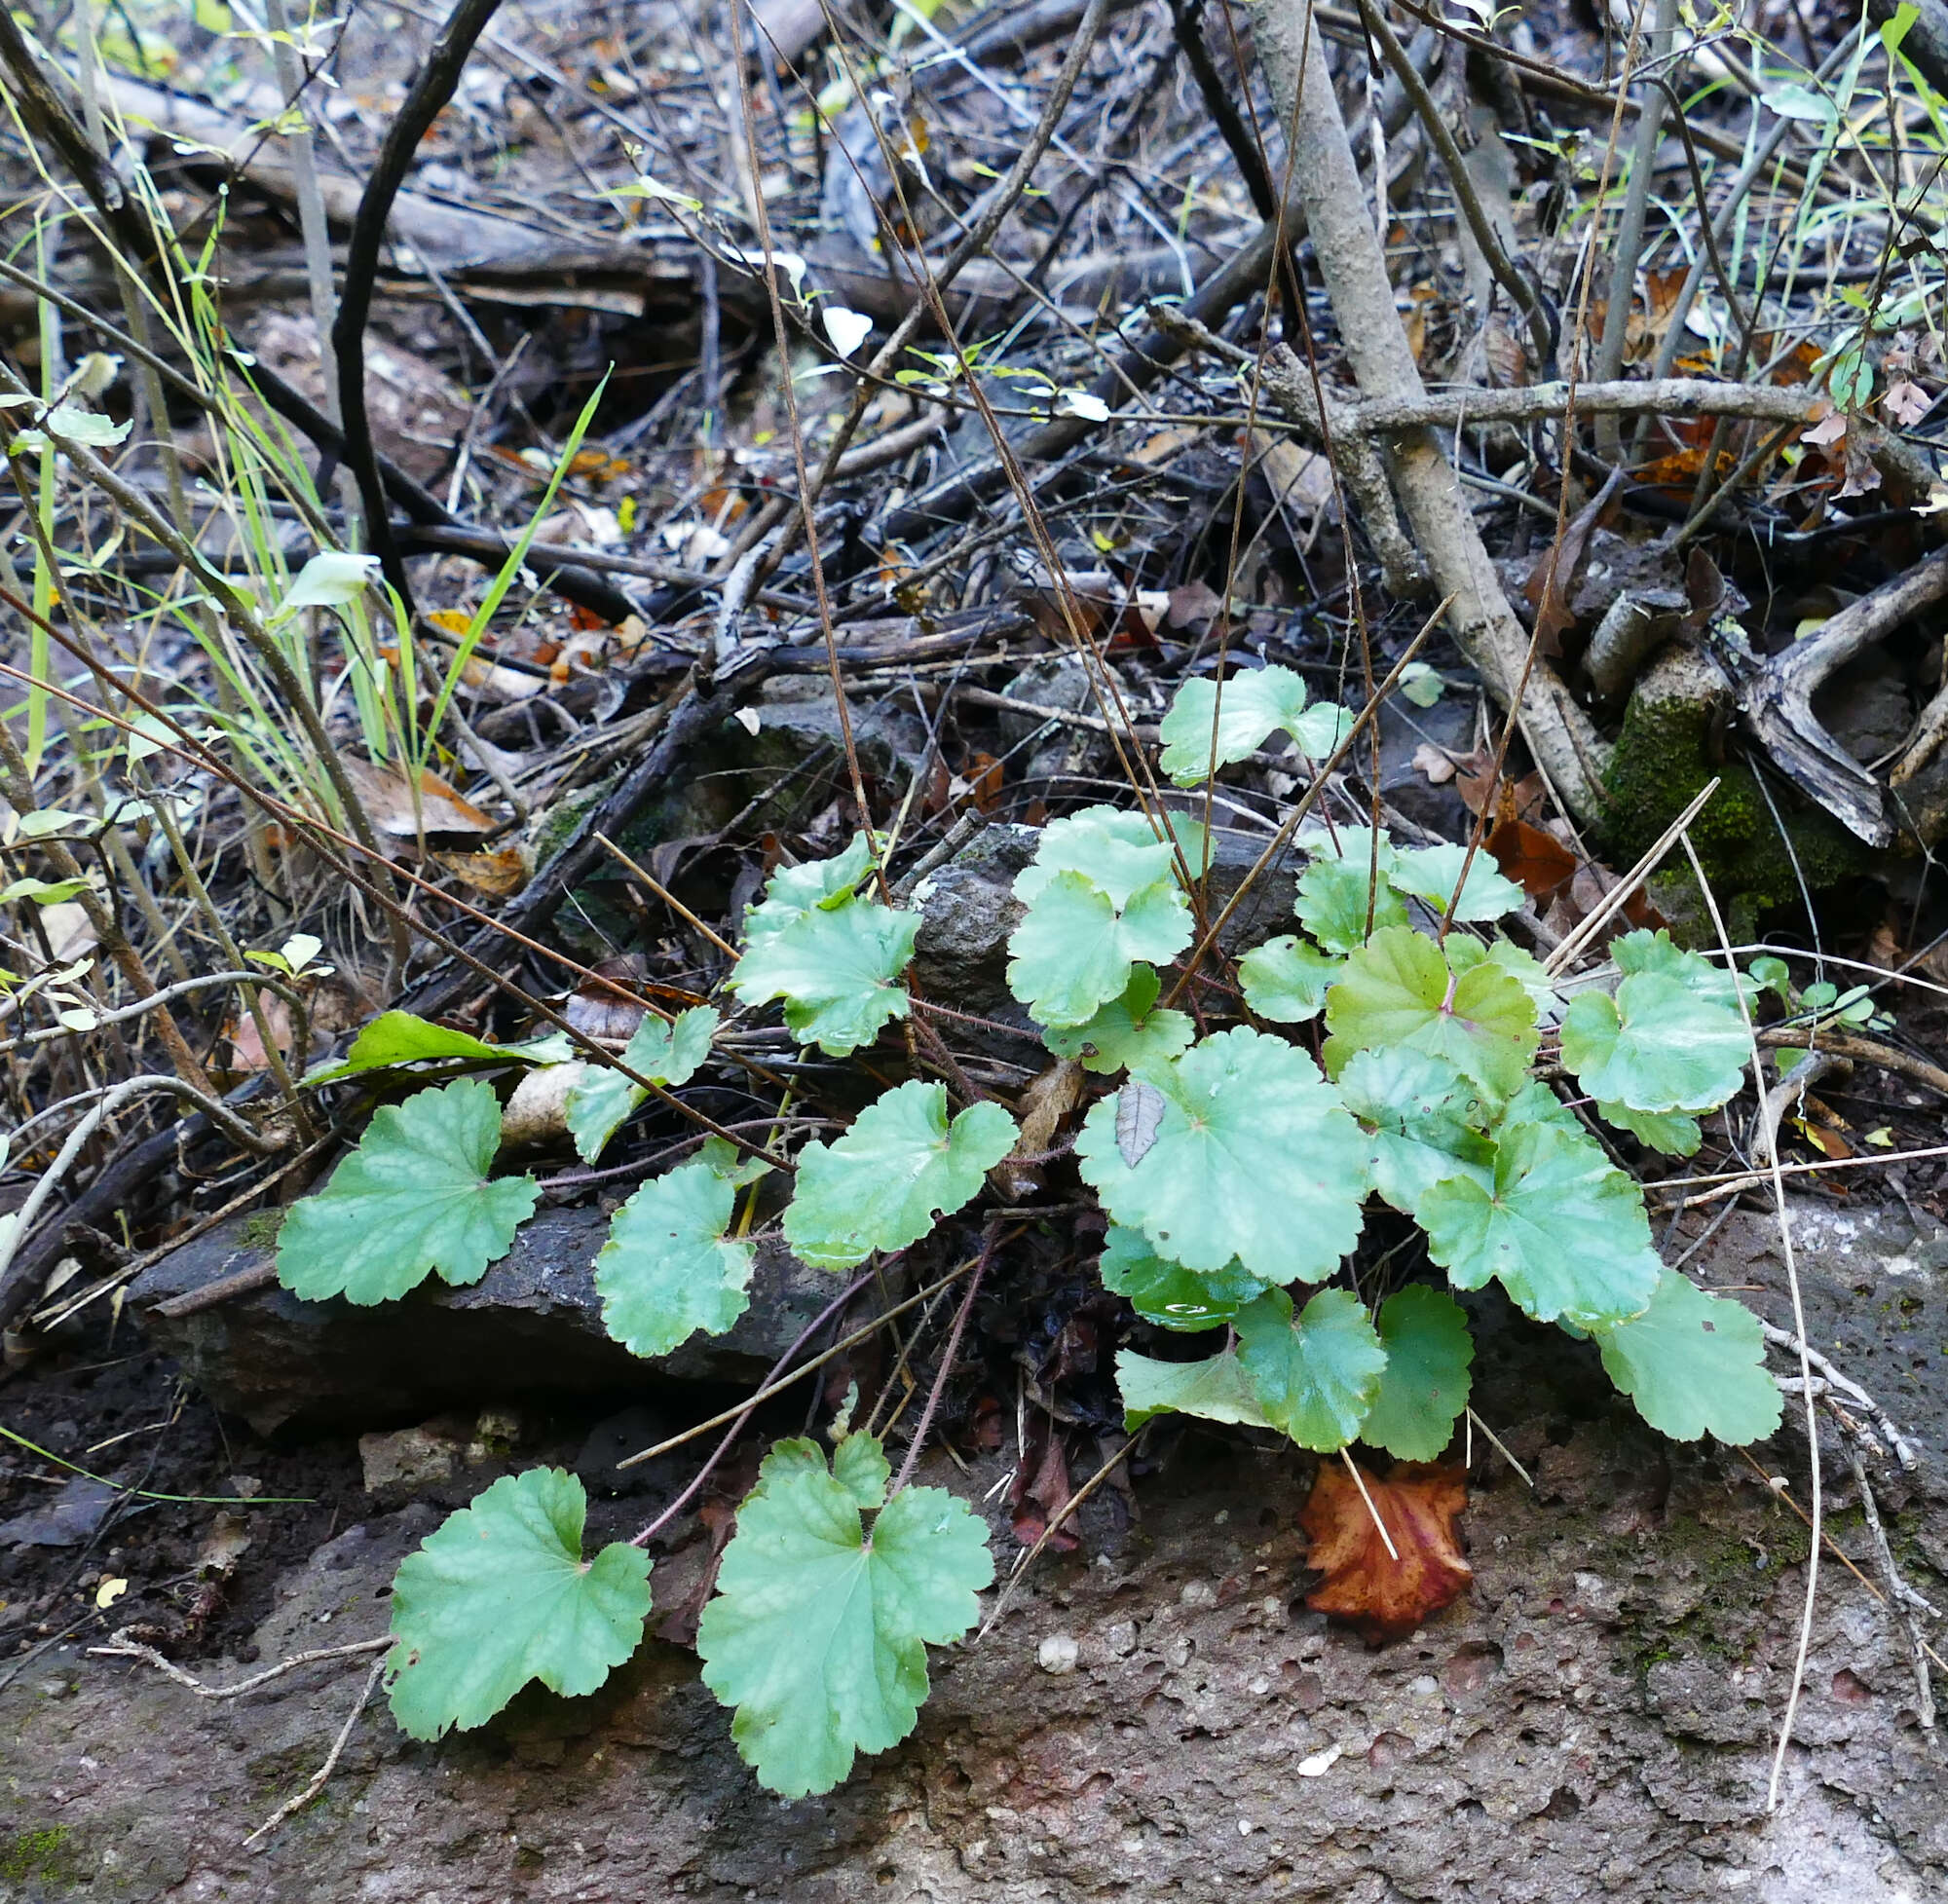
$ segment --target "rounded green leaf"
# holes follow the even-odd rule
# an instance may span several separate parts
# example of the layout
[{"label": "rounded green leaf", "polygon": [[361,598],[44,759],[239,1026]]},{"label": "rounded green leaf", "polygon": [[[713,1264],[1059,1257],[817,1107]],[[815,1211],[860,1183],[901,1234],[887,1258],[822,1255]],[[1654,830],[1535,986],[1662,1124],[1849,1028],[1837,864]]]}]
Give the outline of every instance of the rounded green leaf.
[{"label": "rounded green leaf", "polygon": [[1409,920],[1404,903],[1389,880],[1398,856],[1389,840],[1367,828],[1341,828],[1334,840],[1321,836],[1307,840],[1313,858],[1298,879],[1294,910],[1300,921],[1326,951],[1344,955],[1367,941],[1369,913],[1373,930],[1391,926],[1405,928]]},{"label": "rounded green leaf", "polygon": [[1316,1292],[1294,1320],[1292,1297],[1275,1288],[1243,1311],[1238,1318],[1239,1356],[1248,1380],[1269,1423],[1314,1452],[1332,1452],[1355,1438],[1376,1394],[1387,1360],[1386,1350],[1359,1299],[1347,1289],[1328,1288]]},{"label": "rounded green leaf", "polygon": [[356,1304],[369,1305],[402,1296],[434,1271],[452,1286],[476,1282],[511,1246],[517,1228],[534,1211],[541,1190],[532,1176],[490,1180],[487,1175],[500,1143],[501,1106],[492,1086],[480,1080],[460,1080],[377,1110],[359,1146],[339,1165],[325,1189],[296,1202],[279,1229],[278,1279],[291,1293],[314,1301],[340,1294]]},{"label": "rounded green leaf", "polygon": [[1371,1135],[1373,1188],[1394,1208],[1410,1215],[1424,1191],[1444,1177],[1467,1176],[1491,1189],[1495,1145],[1480,1128],[1488,1118],[1480,1090],[1444,1060],[1399,1047],[1355,1053],[1336,1081],[1343,1100]]},{"label": "rounded green leaf", "polygon": [[1386,1368],[1361,1430],[1362,1439],[1405,1461],[1435,1461],[1452,1437],[1454,1424],[1467,1404],[1474,1347],[1464,1312],[1448,1293],[1416,1283],[1398,1291],[1381,1305],[1376,1325],[1387,1355]]},{"label": "rounded green leaf", "polygon": [[1116,1352],[1117,1379],[1125,1409],[1125,1430],[1131,1434],[1157,1415],[1178,1411],[1217,1422],[1264,1428],[1272,1425],[1259,1404],[1234,1348],[1196,1362],[1171,1363],[1143,1356],[1126,1349]]},{"label": "rounded green leaf", "polygon": [[1136,964],[1121,997],[1102,1006],[1088,1022],[1080,1027],[1046,1026],[1043,1041],[1054,1056],[1077,1059],[1086,1071],[1107,1074],[1179,1056],[1191,1043],[1195,1024],[1188,1014],[1172,1009],[1154,1010],[1161,984],[1156,971],[1147,965]]},{"label": "rounded green leaf", "polygon": [[1184,896],[1174,880],[1159,880],[1135,891],[1122,906],[1085,874],[1065,870],[1041,883],[1009,942],[1008,983],[1012,991],[1045,1027],[1078,1028],[1089,1025],[1105,1007],[1124,996],[1138,962],[1170,960],[1189,943],[1193,922]]},{"label": "rounded green leaf", "polygon": [[1143,815],[1100,804],[1055,820],[1044,827],[1034,861],[1017,877],[1013,890],[1017,901],[1030,906],[1051,881],[1065,873],[1080,874],[1109,898],[1116,911],[1125,908],[1139,891],[1175,877],[1177,848],[1171,836],[1161,837]]},{"label": "rounded green leaf", "polygon": [[586,1504],[581,1481],[562,1470],[541,1469],[498,1479],[468,1507],[451,1514],[400,1566],[393,1584],[391,1629],[396,1643],[389,1659],[391,1707],[402,1731],[425,1740],[481,1725],[534,1679],[571,1698],[592,1692],[634,1652],[651,1606],[650,1560],[640,1549],[616,1542],[585,1563],[581,1555]]},{"label": "rounded green leaf", "polygon": [[715,1335],[729,1329],[749,1305],[746,1291],[755,1251],[751,1243],[724,1238],[735,1208],[735,1182],[703,1159],[688,1162],[640,1187],[616,1213],[594,1267],[606,1331],[637,1357],[663,1356],[699,1329]]},{"label": "rounded green leaf", "polygon": [[1438,1182],[1420,1197],[1413,1215],[1427,1236],[1430,1254],[1461,1288],[1478,1288],[1497,1277],[1521,1308],[1540,1322],[1565,1318],[1585,1327],[1637,1316],[1651,1300],[1660,1271],[1639,1191],[1588,1138],[1552,1123],[1513,1127],[1497,1141],[1493,1188],[1461,1176]]},{"label": "rounded green leaf", "polygon": [[1585,990],[1571,1000],[1561,1027],[1562,1061],[1592,1096],[1647,1112],[1694,1112],[1715,1108],[1737,1093],[1750,1050],[1750,1037],[1738,1011],[1704,994],[1679,972],[1650,968],[1623,978],[1614,999],[1600,990]]},{"label": "rounded green leaf", "polygon": [[782,999],[785,1024],[802,1043],[814,1043],[830,1056],[845,1056],[874,1040],[888,1022],[909,1016],[910,1000],[899,979],[912,955],[921,917],[917,913],[899,912],[852,895],[805,910],[749,942],[729,983],[747,1005]]},{"label": "rounded green leaf", "polygon": [[[720,1020],[713,1007],[699,1006],[685,1011],[671,1023],[646,1016],[624,1050],[621,1062],[639,1074],[669,1088],[686,1083],[707,1059]],[[650,1094],[618,1069],[591,1068],[566,1095],[565,1113],[567,1128],[583,1162],[593,1163],[613,1134]]]},{"label": "rounded green leaf", "polygon": [[1557,1008],[1558,996],[1554,983],[1541,961],[1510,941],[1499,937],[1485,943],[1460,933],[1450,933],[1444,947],[1452,971],[1461,975],[1485,962],[1496,964],[1511,974],[1520,983],[1534,1004],[1539,1019]]},{"label": "rounded green leaf", "polygon": [[1726,1443],[1742,1444],[1764,1438],[1778,1429],[1783,1412],[1779,1389],[1764,1367],[1764,1338],[1759,1321],[1739,1301],[1704,1294],[1680,1274],[1663,1270],[1647,1310],[1628,1322],[1594,1329],[1605,1369],[1650,1425],[1674,1440],[1696,1440],[1707,1432]]},{"label": "rounded green leaf", "polygon": [[1237,967],[1247,1005],[1258,1017],[1280,1023],[1302,1023],[1318,1016],[1324,1008],[1328,990],[1343,972],[1343,961],[1329,955],[1296,935],[1284,935],[1247,952]]},{"label": "rounded green leaf", "polygon": [[937,1488],[909,1486],[879,1512],[867,1540],[857,1472],[843,1480],[829,1472],[815,1443],[789,1439],[772,1447],[743,1507],[696,1633],[704,1682],[722,1704],[735,1707],[731,1736],[765,1787],[789,1799],[829,1791],[848,1774],[857,1752],[882,1752],[912,1732],[929,1689],[925,1647],[960,1638],[979,1616],[976,1596],[994,1577],[984,1526],[960,1500]]},{"label": "rounded green leaf", "polygon": [[1356,1049],[1399,1046],[1445,1059],[1466,1076],[1502,1099],[1519,1090],[1540,1041],[1534,1003],[1517,980],[1496,963],[1485,961],[1455,975],[1439,946],[1407,928],[1386,928],[1350,955],[1344,976],[1328,996],[1327,1025],[1330,1034],[1325,1052],[1329,1071],[1336,1075]]},{"label": "rounded green leaf", "polygon": [[1526,899],[1522,888],[1503,876],[1486,852],[1478,850],[1470,863],[1466,847],[1443,841],[1428,847],[1400,851],[1388,877],[1393,886],[1429,906],[1438,915],[1444,915],[1467,868],[1467,880],[1452,917],[1458,924],[1492,921],[1520,909]]},{"label": "rounded green leaf", "polygon": [[[1164,772],[1181,787],[1198,784],[1218,767],[1253,755],[1274,732],[1288,731],[1309,757],[1322,758],[1337,746],[1352,717],[1330,703],[1308,708],[1309,693],[1302,677],[1287,667],[1271,665],[1233,672],[1221,685],[1204,676],[1184,681],[1158,730],[1165,747],[1160,762]],[[1214,757],[1214,717],[1217,743]]]},{"label": "rounded green leaf", "polygon": [[1702,1130],[1696,1118],[1680,1112],[1648,1112],[1611,1101],[1599,1101],[1596,1106],[1598,1114],[1608,1123],[1630,1134],[1647,1146],[1664,1154],[1686,1157],[1696,1154],[1702,1143]]},{"label": "rounded green leaf", "polygon": [[1017,1126],[1004,1109],[989,1101],[970,1105],[949,1124],[945,1087],[914,1079],[886,1093],[860,1113],[848,1131],[833,1143],[811,1142],[800,1155],[794,1197],[783,1217],[786,1241],[803,1261],[817,1267],[842,1270],[863,1261],[872,1251],[902,1249],[927,1235],[940,1215],[955,1212],[978,1193],[987,1171],[1006,1157],[1017,1141]]},{"label": "rounded green leaf", "polygon": [[872,843],[867,834],[860,832],[841,855],[775,870],[768,883],[764,900],[745,915],[745,939],[748,947],[770,935],[808,911],[843,904],[867,877],[873,867]]},{"label": "rounded green leaf", "polygon": [[[1334,1269],[1360,1234],[1367,1184],[1366,1139],[1307,1056],[1274,1035],[1239,1028],[1215,1034],[1091,1109],[1076,1141],[1081,1174],[1118,1223],[1142,1230],[1158,1251],[1199,1272],[1221,1271],[1236,1261],[1267,1282],[1322,1279]],[[1133,1166],[1118,1143],[1120,1101],[1144,1091],[1156,1094],[1154,1133]]]},{"label": "rounded green leaf", "polygon": [[1098,1269],[1105,1288],[1127,1299],[1141,1316],[1161,1327],[1190,1333],[1215,1328],[1232,1321],[1240,1310],[1264,1290],[1267,1283],[1234,1263],[1219,1271],[1201,1274],[1157,1255],[1142,1233],[1111,1224]]}]

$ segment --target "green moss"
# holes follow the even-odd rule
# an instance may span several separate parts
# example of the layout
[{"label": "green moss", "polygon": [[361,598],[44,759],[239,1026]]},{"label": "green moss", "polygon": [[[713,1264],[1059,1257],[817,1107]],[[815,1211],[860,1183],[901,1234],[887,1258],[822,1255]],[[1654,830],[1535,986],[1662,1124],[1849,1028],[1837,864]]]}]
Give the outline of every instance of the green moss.
[{"label": "green moss", "polygon": [[25,1830],[0,1844],[0,1880],[16,1883],[37,1881],[44,1884],[72,1883],[81,1876],[67,1829],[63,1825]]},{"label": "green moss", "polygon": [[[1764,909],[1793,902],[1800,897],[1799,874],[1813,893],[1872,869],[1871,851],[1829,815],[1779,788],[1773,798],[1791,840],[1790,853],[1751,768],[1723,755],[1710,710],[1677,699],[1647,700],[1640,693],[1628,710],[1606,779],[1610,803],[1603,842],[1615,866],[1626,868],[1648,850],[1690,800],[1715,775],[1723,784],[1690,827],[1692,842],[1735,935]],[[1682,892],[1672,895],[1683,913]]]},{"label": "green moss", "polygon": [[244,1246],[253,1249],[269,1249],[276,1244],[287,1210],[281,1209],[253,1213],[246,1218],[242,1228],[242,1240]]},{"label": "green moss", "polygon": [[623,769],[618,767],[604,778],[561,800],[547,809],[538,822],[533,839],[534,862],[539,870],[561,850],[582,819],[607,794],[619,779]]}]

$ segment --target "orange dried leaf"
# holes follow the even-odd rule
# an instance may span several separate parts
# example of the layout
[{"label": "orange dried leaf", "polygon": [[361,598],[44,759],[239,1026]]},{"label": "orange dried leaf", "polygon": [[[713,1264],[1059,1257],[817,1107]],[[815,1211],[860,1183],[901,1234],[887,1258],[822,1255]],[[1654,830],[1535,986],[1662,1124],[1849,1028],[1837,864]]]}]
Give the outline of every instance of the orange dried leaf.
[{"label": "orange dried leaf", "polygon": [[[1308,1564],[1325,1577],[1305,1600],[1310,1608],[1352,1622],[1373,1636],[1400,1637],[1416,1629],[1429,1615],[1454,1601],[1472,1579],[1472,1570],[1460,1551],[1455,1523],[1467,1501],[1465,1471],[1458,1466],[1401,1464],[1383,1480],[1361,1469],[1372,1509],[1343,1466],[1324,1463],[1299,1521],[1312,1542]],[[1390,1555],[1372,1517],[1377,1513],[1399,1555]]]},{"label": "orange dried leaf", "polygon": [[417,802],[410,784],[397,771],[347,755],[339,756],[346,775],[377,832],[395,838],[410,839],[422,830],[429,834],[492,832],[498,823],[428,768],[419,774]]},{"label": "orange dried leaf", "polygon": [[475,890],[495,896],[507,896],[519,891],[526,883],[529,873],[524,857],[516,847],[502,850],[468,853],[437,852],[433,858],[465,884]]},{"label": "orange dried leaf", "polygon": [[1580,864],[1575,855],[1551,834],[1525,821],[1512,818],[1498,823],[1487,838],[1486,846],[1504,876],[1521,885],[1530,898],[1544,899],[1573,877]]}]

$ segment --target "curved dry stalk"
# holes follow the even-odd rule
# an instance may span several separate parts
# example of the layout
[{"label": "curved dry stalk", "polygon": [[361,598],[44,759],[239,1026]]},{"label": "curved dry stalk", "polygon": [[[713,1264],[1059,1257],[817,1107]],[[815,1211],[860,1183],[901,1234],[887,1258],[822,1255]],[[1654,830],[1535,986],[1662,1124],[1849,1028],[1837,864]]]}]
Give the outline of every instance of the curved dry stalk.
[{"label": "curved dry stalk", "polygon": [[[1818,1583],[1823,1515],[1822,1473],[1806,1321],[1781,1168],[1776,1142],[1767,1141],[1766,1167],[1772,1192],[1798,1345],[1810,1466],[1810,1524],[1812,1536],[1807,1565],[1807,1585],[1790,1687],[1771,1771],[1766,1810],[1777,1811],[1785,1757],[1800,1699],[1811,1643]],[[1712,887],[1687,832],[1681,840],[1730,970],[1736,971],[1731,945]],[[1762,1105],[1768,1102],[1758,1038],[1743,986],[1738,985],[1734,990],[1748,1039],[1753,1086]]]}]

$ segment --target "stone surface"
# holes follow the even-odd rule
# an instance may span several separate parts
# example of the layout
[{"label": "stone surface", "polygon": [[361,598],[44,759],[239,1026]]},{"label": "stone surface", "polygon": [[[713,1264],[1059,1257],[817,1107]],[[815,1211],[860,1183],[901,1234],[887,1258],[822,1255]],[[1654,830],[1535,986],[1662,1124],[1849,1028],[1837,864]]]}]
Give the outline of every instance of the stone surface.
[{"label": "stone surface", "polygon": [[412,1424],[442,1408],[470,1401],[560,1395],[635,1397],[670,1383],[755,1385],[801,1330],[839,1292],[836,1281],[800,1263],[773,1239],[762,1244],[752,1278],[750,1307],[730,1332],[714,1337],[696,1335],[665,1357],[639,1361],[608,1337],[593,1284],[593,1260],[607,1234],[608,1215],[592,1208],[543,1210],[519,1230],[512,1250],[471,1287],[453,1288],[433,1278],[399,1302],[358,1308],[341,1299],[308,1303],[274,1286],[174,1321],[153,1306],[266,1261],[273,1250],[257,1218],[243,1218],[220,1226],[151,1267],[131,1287],[130,1304],[154,1343],[180,1359],[186,1375],[223,1410],[242,1415],[261,1433],[294,1427],[349,1426],[368,1430]]},{"label": "stone surface", "polygon": [[[984,1644],[933,1654],[934,1694],[913,1737],[824,1798],[784,1805],[757,1789],[688,1653],[652,1642],[595,1697],[567,1702],[531,1691],[486,1729],[428,1747],[403,1740],[375,1701],[320,1800],[251,1851],[243,1840],[313,1774],[363,1683],[361,1659],[306,1667],[244,1700],[202,1701],[145,1667],[51,1654],[0,1695],[0,1901],[247,1898],[255,1904],[459,1904],[688,1897],[784,1904],[1079,1904],[1226,1899],[1414,1904],[1693,1904],[1733,1895],[1766,1904],[1924,1904],[1948,1887],[1948,1779],[1940,1743],[1918,1731],[1904,1640],[1854,1575],[1825,1566],[1780,1810],[1766,1816],[1766,1780],[1796,1645],[1808,1549],[1804,1526],[1766,1476],[1806,1498],[1804,1430],[1795,1418],[1757,1457],[1659,1441],[1607,1393],[1589,1350],[1473,1299],[1482,1327],[1477,1404],[1535,1477],[1529,1488],[1479,1440],[1465,1529],[1476,1577],[1467,1594],[1409,1639],[1377,1651],[1307,1611],[1301,1511],[1312,1465],[1268,1437],[1187,1431],[1136,1485],[1136,1522],[1122,1538],[1038,1561]],[[1939,1602],[1948,1577],[1948,1503],[1938,1463],[1948,1359],[1948,1237],[1902,1214],[1795,1202],[1797,1260],[1816,1342],[1915,1430],[1927,1452],[1918,1475],[1876,1470],[1882,1512],[1910,1580]],[[419,1503],[342,1530],[286,1578],[254,1638],[264,1661],[384,1632],[391,1574],[438,1516]],[[1770,1315],[1785,1300],[1777,1230],[1766,1215],[1739,1213],[1693,1266],[1707,1287],[1739,1288]],[[1829,1529],[1842,1549],[1872,1565],[1845,1463],[1827,1450]],[[935,1458],[922,1476],[979,1503],[1005,1474],[1006,1451],[958,1468]],[[688,1590],[681,1555],[657,1561],[656,1600]],[[1006,1572],[1005,1512],[990,1516]]]}]

